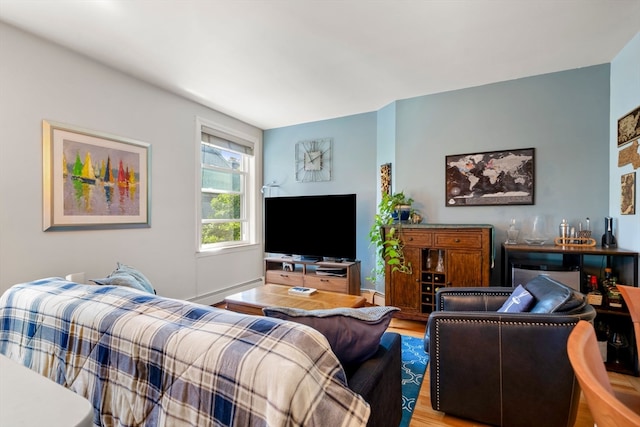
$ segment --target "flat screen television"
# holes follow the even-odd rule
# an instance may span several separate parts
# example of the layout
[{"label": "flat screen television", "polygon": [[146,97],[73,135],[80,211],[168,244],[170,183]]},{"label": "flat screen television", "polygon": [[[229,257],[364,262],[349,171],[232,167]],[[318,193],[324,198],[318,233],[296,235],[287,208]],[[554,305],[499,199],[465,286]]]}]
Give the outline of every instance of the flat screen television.
[{"label": "flat screen television", "polygon": [[303,259],[327,259],[356,260],[356,194],[342,194],[338,195],[294,196],[265,198],[264,217],[265,253],[299,256]]}]

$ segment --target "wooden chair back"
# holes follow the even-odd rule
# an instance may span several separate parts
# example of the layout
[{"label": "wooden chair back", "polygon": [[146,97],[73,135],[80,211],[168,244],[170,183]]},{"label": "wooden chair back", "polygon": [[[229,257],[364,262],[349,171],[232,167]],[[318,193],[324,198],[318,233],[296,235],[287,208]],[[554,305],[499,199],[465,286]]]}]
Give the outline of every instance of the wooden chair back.
[{"label": "wooden chair back", "polygon": [[622,285],[618,285],[617,288],[620,292],[630,313],[634,328],[636,341],[636,346],[640,353],[640,288]]},{"label": "wooden chair back", "polygon": [[598,346],[594,328],[589,322],[580,321],[571,333],[567,343],[567,349],[570,362],[574,370],[595,422],[598,427],[640,427],[640,415],[628,407],[617,398],[612,389]]}]

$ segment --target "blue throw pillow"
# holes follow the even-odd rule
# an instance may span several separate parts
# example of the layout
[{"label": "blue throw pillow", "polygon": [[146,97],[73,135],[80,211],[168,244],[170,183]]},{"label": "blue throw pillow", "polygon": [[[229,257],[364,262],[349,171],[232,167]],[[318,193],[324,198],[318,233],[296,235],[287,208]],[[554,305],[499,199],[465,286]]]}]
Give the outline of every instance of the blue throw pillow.
[{"label": "blue throw pillow", "polygon": [[508,312],[512,313],[521,312],[525,312],[532,306],[534,302],[534,298],[522,285],[518,285],[516,288],[498,311],[499,312]]}]

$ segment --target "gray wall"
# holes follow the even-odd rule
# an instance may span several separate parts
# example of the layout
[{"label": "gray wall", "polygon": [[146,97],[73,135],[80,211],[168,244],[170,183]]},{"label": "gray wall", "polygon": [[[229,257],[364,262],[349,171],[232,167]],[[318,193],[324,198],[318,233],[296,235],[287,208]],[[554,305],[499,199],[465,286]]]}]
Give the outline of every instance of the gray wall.
[{"label": "gray wall", "polygon": [[[289,194],[306,194],[339,192],[343,188],[363,189],[362,199],[367,202],[358,206],[363,221],[358,228],[358,256],[363,262],[364,276],[373,264],[373,250],[369,248],[366,230],[371,226],[379,190],[378,169],[381,163],[392,162],[394,191],[404,191],[416,200],[416,206],[430,223],[470,223],[493,224],[496,229],[495,235],[496,263],[491,283],[500,283],[499,244],[506,239],[506,229],[510,219],[515,218],[525,234],[535,215],[542,216],[546,222],[550,239],[554,237],[562,217],[574,224],[590,216],[596,237],[602,234],[604,217],[609,212],[609,166],[608,162],[609,102],[609,64],[538,76],[461,90],[397,101],[383,108],[365,124],[356,116],[266,131],[264,136],[265,152],[265,182],[276,176]],[[536,174],[535,205],[529,206],[473,207],[446,207],[444,197],[444,160],[446,155],[530,147],[536,148]],[[293,183],[290,165],[293,158],[293,148],[296,140],[313,137],[336,136],[337,129],[343,134],[351,132],[371,135],[363,139],[352,138],[347,142],[358,156],[347,158],[348,162],[336,165],[335,182],[321,186]],[[373,134],[362,127],[373,126],[378,141],[372,141]],[[364,155],[369,149],[376,149],[378,154]],[[378,283],[375,288],[383,291],[383,284]]]},{"label": "gray wall", "polygon": [[[221,299],[221,295],[262,276],[262,247],[258,244],[243,251],[229,251],[213,255],[196,254],[196,208],[199,196],[196,190],[197,150],[196,116],[220,123],[261,141],[262,131],[192,102],[166,92],[0,22],[0,160],[0,292],[15,283],[76,272],[86,272],[86,279],[104,277],[114,269],[117,261],[135,266],[148,276],[160,294],[177,298],[193,298],[204,301]],[[152,148],[151,205],[151,228],[131,230],[73,231],[42,232],[42,123],[43,119],[54,121],[150,143]],[[261,159],[261,144],[258,144],[258,158]],[[257,171],[261,179],[261,166]]]}]

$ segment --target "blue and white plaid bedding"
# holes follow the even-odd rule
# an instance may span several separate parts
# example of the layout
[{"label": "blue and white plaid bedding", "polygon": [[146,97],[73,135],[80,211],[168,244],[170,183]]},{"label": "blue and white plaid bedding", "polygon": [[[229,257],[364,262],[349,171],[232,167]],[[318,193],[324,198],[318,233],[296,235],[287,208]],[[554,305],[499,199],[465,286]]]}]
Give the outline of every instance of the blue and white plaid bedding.
[{"label": "blue and white plaid bedding", "polygon": [[314,330],[305,326],[264,317],[248,316],[200,305],[160,297],[125,288],[75,284],[56,277],[13,286],[0,297],[0,352],[80,394],[92,402],[94,409],[94,424],[101,426],[332,426],[365,426],[369,415],[369,406],[362,398],[347,388],[343,370],[324,337]]}]

